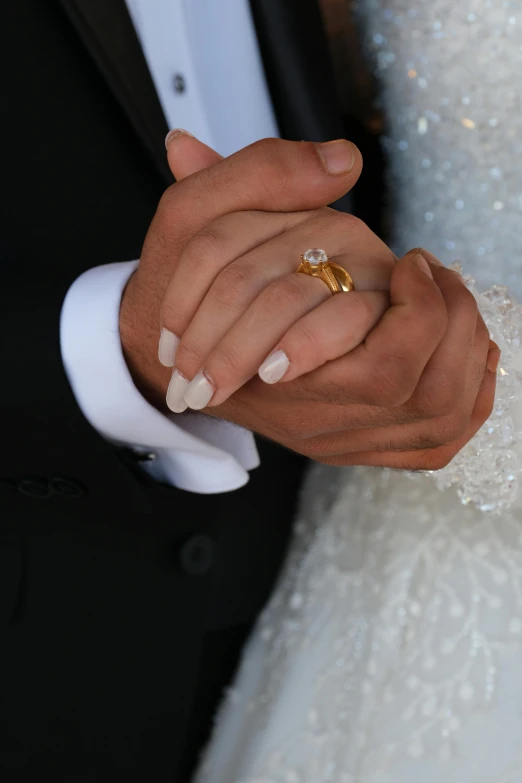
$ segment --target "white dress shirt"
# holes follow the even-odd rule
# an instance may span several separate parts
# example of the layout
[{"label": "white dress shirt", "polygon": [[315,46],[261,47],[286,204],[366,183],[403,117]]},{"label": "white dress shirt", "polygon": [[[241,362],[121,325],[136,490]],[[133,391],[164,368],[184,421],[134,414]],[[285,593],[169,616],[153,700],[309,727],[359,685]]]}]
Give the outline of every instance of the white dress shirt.
[{"label": "white dress shirt", "polygon": [[[119,335],[119,311],[122,292],[138,262],[131,261],[95,267],[78,278],[67,293],[61,315],[61,343],[63,362],[79,406],[90,423],[108,440],[155,456],[143,466],[157,479],[193,492],[214,493],[237,489],[248,481],[248,472],[260,464],[252,433],[232,424],[194,413],[163,415],[146,401],[134,386],[123,356]],[[125,0],[136,30],[164,112],[170,127],[183,127],[225,156],[260,138],[279,135],[265,80],[255,32],[247,0]]]}]

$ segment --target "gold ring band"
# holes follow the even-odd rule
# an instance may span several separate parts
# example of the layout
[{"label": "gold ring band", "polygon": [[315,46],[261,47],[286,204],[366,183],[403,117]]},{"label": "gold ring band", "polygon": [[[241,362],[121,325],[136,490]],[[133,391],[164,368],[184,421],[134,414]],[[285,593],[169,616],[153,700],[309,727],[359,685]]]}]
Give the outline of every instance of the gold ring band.
[{"label": "gold ring band", "polygon": [[355,288],[352,277],[344,268],[335,263],[331,262],[325,251],[317,249],[311,249],[301,256],[301,262],[297,270],[298,273],[302,273],[322,280],[329,288],[333,294],[344,292],[352,292]]}]

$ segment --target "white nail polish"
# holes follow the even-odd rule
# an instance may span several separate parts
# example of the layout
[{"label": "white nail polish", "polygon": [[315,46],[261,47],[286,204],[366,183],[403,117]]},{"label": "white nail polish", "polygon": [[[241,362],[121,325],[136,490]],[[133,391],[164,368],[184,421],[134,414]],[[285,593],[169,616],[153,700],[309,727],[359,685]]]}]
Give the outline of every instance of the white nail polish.
[{"label": "white nail polish", "polygon": [[185,393],[185,402],[192,410],[200,410],[206,407],[214,395],[215,389],[203,372],[199,372],[190,384]]},{"label": "white nail polish", "polygon": [[184,395],[188,387],[190,382],[186,379],[176,370],[174,370],[167,392],[166,399],[167,405],[172,412],[179,413],[184,412],[188,407],[184,399]]},{"label": "white nail polish", "polygon": [[268,384],[275,384],[283,378],[289,369],[290,362],[286,353],[282,350],[278,350],[269,356],[260,367],[258,373],[261,380]]},{"label": "white nail polish", "polygon": [[173,333],[164,327],[161,331],[158,350],[158,357],[161,364],[166,367],[173,367],[175,363],[176,352],[180,342],[180,339]]}]

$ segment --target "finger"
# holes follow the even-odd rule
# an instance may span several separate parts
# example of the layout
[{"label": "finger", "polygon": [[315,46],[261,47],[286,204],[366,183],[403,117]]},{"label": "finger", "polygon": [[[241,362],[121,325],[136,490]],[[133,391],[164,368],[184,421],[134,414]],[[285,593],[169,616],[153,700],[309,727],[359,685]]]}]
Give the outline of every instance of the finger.
[{"label": "finger", "polygon": [[[436,398],[427,405],[413,404],[416,395],[404,406],[386,409],[368,406],[350,406],[335,428],[324,432],[317,432],[309,441],[310,454],[315,448],[318,453],[327,448],[331,454],[342,454],[348,451],[407,451],[434,448],[457,440],[468,427],[478,394],[483,383],[487,365],[491,354],[491,369],[497,367],[499,358],[498,346],[490,340],[487,328],[476,308],[475,300],[453,295],[464,285],[449,272],[449,286],[444,285],[449,324],[445,337],[433,356],[438,356],[439,378],[434,371],[428,385],[435,386]],[[457,350],[455,362],[452,367],[453,353],[449,355],[450,367],[462,382],[453,387],[447,384],[448,366],[441,364],[445,358],[445,341]]]},{"label": "finger", "polygon": [[[281,277],[262,291],[245,313],[206,359],[201,369],[189,384],[185,380],[178,362],[167,396],[167,403],[170,409],[178,413],[178,404],[181,409],[184,401],[193,410],[200,410],[210,405],[214,406],[222,403],[236,390],[254,376],[262,359],[287,331],[302,315],[320,304],[332,295],[327,285],[306,275],[291,274]],[[183,391],[183,403],[178,399]]]},{"label": "finger", "polygon": [[[484,376],[488,359],[487,350],[491,347],[491,363],[499,362],[498,346],[490,340],[487,328],[472,296],[459,276],[438,264],[439,269],[433,269],[434,277],[444,296],[448,317],[448,325],[444,336],[429,362],[411,399],[403,407],[383,408],[364,406],[350,410],[351,414],[344,428],[352,429],[379,428],[383,432],[383,442],[388,442],[388,450],[406,448],[422,447],[423,441],[415,429],[408,429],[403,426],[434,418],[434,428],[429,436],[423,435],[424,442],[428,436],[432,443],[442,442],[441,435],[447,437],[449,433],[466,427]],[[380,433],[366,434],[361,431],[358,443],[364,448],[365,437],[369,436],[377,444]],[[397,425],[401,425],[393,441],[384,434],[386,429]]]},{"label": "finger", "polygon": [[[167,159],[172,173],[178,182],[186,177],[215,164],[223,160],[222,156],[214,150],[197,139],[188,132],[182,129],[174,129],[168,133],[165,142],[167,153]],[[177,143],[172,143],[175,139]]]},{"label": "finger", "polygon": [[[259,210],[288,212],[313,209],[327,205],[348,192],[359,178],[362,167],[361,154],[351,142],[340,140],[323,144],[284,141],[280,139],[264,139],[246,147],[235,154],[189,176],[169,188],[162,198],[153,223],[157,246],[168,259],[175,249],[184,246],[188,238],[221,215],[242,210]],[[183,136],[177,136],[169,143],[169,154],[173,155]]]},{"label": "finger", "polygon": [[219,273],[236,259],[310,218],[310,212],[287,213],[268,213],[260,211],[246,211],[222,216],[197,233],[187,244],[165,292],[160,313],[161,330],[158,354],[160,362],[165,366],[174,366],[180,336],[184,334]]},{"label": "finger", "polygon": [[335,295],[303,317],[292,326],[259,368],[258,372],[260,377],[265,383],[272,384],[282,381],[289,382],[320,367],[329,361],[339,358],[357,347],[381,318],[389,306],[389,297],[385,292],[360,292],[355,291],[349,294]]},{"label": "finger", "polygon": [[[311,438],[308,446],[310,455],[319,454],[326,448],[331,456],[340,455],[350,452],[379,452],[383,453],[425,451],[457,442],[468,429],[478,396],[484,384],[486,371],[484,347],[488,342],[487,334],[475,338],[474,345],[483,344],[475,358],[470,358],[467,372],[463,361],[463,375],[468,378],[461,398],[455,401],[454,406],[447,414],[436,417],[420,419],[413,416],[409,422],[402,416],[399,409],[391,409],[399,413],[398,421],[386,426],[376,426],[371,416],[371,408],[366,408],[370,426],[348,431],[339,430],[336,434],[330,433],[328,439],[320,436]],[[478,333],[483,330],[479,326]]]},{"label": "finger", "polygon": [[[198,233],[188,244],[180,266],[168,287],[161,309],[162,325],[170,333],[181,336],[181,342],[177,340],[176,366],[183,376],[190,379],[202,368],[207,357],[245,312],[262,290],[286,273],[295,272],[300,262],[300,247],[303,253],[313,240],[327,248],[332,256],[331,260],[347,269],[353,279],[356,290],[387,289],[396,257],[363,223],[352,216],[325,209],[318,214],[314,211],[291,216],[291,220],[299,223],[273,239],[261,244],[232,263],[226,264],[225,260],[228,246],[238,248],[242,240],[232,235],[243,233],[241,215],[224,217],[212,225],[225,224],[228,231],[218,237],[214,228],[209,248],[206,234],[201,245]],[[195,276],[188,271],[203,255],[207,260],[203,265],[204,270],[193,284],[193,291],[188,290],[188,285]],[[272,230],[281,230],[285,218],[280,215]],[[212,270],[214,265],[224,267],[214,280]],[[215,238],[219,248],[213,250]],[[213,281],[208,291],[209,279]],[[302,215],[309,216],[303,222]]]},{"label": "finger", "polygon": [[[318,460],[327,464],[348,466],[353,465],[380,467],[409,471],[439,470],[447,466],[452,460],[478,432],[491,415],[494,405],[497,375],[488,371],[485,376],[483,386],[477,398],[469,424],[465,431],[458,439],[453,442],[439,447],[422,450],[402,451],[398,452],[368,451],[355,453],[351,452],[322,457]],[[303,444],[286,444],[298,452],[303,453]]]},{"label": "finger", "polygon": [[269,271],[269,276],[285,274],[296,271],[301,261],[302,254],[309,248],[323,248],[331,261],[346,268],[352,276],[357,290],[389,290],[391,277],[397,258],[384,242],[377,237],[361,220],[352,215],[327,208],[300,213],[308,218],[290,228],[271,242],[255,248],[242,261],[247,265]]},{"label": "finger", "polygon": [[[381,292],[353,293],[333,296],[326,285],[318,286],[319,281],[309,277],[294,274],[280,279],[265,290],[206,360],[204,370],[197,375],[189,386],[184,398],[191,408],[198,410],[209,405],[213,407],[220,405],[255,375],[263,358],[270,352],[269,360],[264,364],[264,376],[275,380],[282,378],[292,362],[292,373],[294,377],[325,363],[329,358],[337,358],[360,343],[387,307],[387,296]],[[317,325],[319,333],[326,336],[327,341],[313,340],[313,346],[304,340],[299,344],[298,340],[307,318]],[[274,346],[286,344],[285,333],[293,334],[294,351],[289,346],[287,354],[282,348],[273,353]]]},{"label": "finger", "polygon": [[398,262],[392,272],[390,293],[391,307],[361,345],[348,355],[329,364],[299,381],[313,400],[318,396],[323,400],[342,405],[357,403],[382,407],[394,407],[402,405],[410,399],[429,360],[445,334],[448,318],[444,299],[426,261],[419,254],[410,253]]},{"label": "finger", "polygon": [[459,276],[442,266],[432,266],[432,273],[445,301],[447,316],[447,327],[443,338],[428,362],[410,402],[411,408],[424,418],[440,417],[459,409],[466,410],[470,417],[479,387],[470,383],[470,373],[476,373],[477,362],[482,366],[481,382],[485,366],[485,359],[489,337],[483,321],[478,312],[476,301]]},{"label": "finger", "polygon": [[412,470],[439,470],[447,466],[469,441],[474,437],[491,415],[494,404],[497,378],[495,374],[488,371],[484,379],[483,387],[477,398],[474,410],[468,428],[460,438],[453,443],[428,451],[423,454],[417,454],[416,459],[413,453],[402,455],[398,455],[390,467]]}]

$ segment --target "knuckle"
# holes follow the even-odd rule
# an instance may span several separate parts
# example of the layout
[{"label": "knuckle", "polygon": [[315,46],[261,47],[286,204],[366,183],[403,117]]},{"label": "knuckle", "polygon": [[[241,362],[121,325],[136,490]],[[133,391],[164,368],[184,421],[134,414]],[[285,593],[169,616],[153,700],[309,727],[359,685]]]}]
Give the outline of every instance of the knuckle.
[{"label": "knuckle", "polygon": [[341,212],[337,212],[338,218],[337,217],[339,228],[348,234],[364,233],[369,231],[368,227],[364,221],[358,217],[352,214]]},{"label": "knuckle", "polygon": [[344,407],[350,402],[346,381],[342,377],[336,376],[326,378],[322,381],[320,387],[313,383],[305,376],[298,381],[305,389],[310,398],[316,401],[327,401],[332,405]]},{"label": "knuckle", "polygon": [[461,402],[462,384],[461,380],[451,373],[443,370],[439,370],[428,375],[423,383],[416,402],[416,408],[419,414],[426,418],[430,418],[444,416],[452,414]]},{"label": "knuckle", "polygon": [[265,189],[269,196],[274,196],[275,190],[279,191],[284,185],[288,178],[284,176],[284,172],[288,170],[288,161],[285,152],[285,142],[280,139],[274,138],[266,138],[258,141],[253,144],[250,149],[251,157],[251,166],[258,178],[260,183]]},{"label": "knuckle", "polygon": [[219,258],[222,242],[216,231],[208,227],[196,234],[188,241],[182,255],[182,262],[186,263],[191,266],[197,263],[205,265],[215,263],[217,258]]},{"label": "knuckle", "polygon": [[302,418],[293,416],[286,416],[278,425],[278,432],[282,440],[288,443],[295,442],[300,442],[306,440],[310,437],[309,429],[306,422],[304,422]]},{"label": "knuckle", "polygon": [[475,386],[479,391],[483,388],[486,378],[486,372],[487,368],[486,363],[474,360],[472,367],[472,378]]},{"label": "knuckle", "polygon": [[352,214],[335,210],[330,208],[326,208],[321,211],[320,216],[325,222],[329,228],[344,236],[352,236],[359,233],[367,233],[369,229],[362,219]]},{"label": "knuckle", "polygon": [[217,277],[214,286],[214,291],[221,302],[227,305],[238,301],[243,301],[247,292],[251,290],[256,278],[256,270],[252,267],[245,263],[234,263],[229,265],[222,270]]},{"label": "knuckle", "polygon": [[163,259],[165,263],[170,262],[173,251],[178,259],[180,256],[187,238],[186,232],[183,228],[185,221],[182,216],[186,211],[186,207],[175,183],[163,193],[158,204],[157,209],[146,236],[144,248],[150,248],[154,246],[162,250],[166,250],[168,245],[168,254]]},{"label": "knuckle", "polygon": [[372,399],[372,404],[387,407],[397,407],[406,403],[411,397],[415,390],[415,381],[412,376],[411,368],[408,362],[404,357],[387,355],[380,358],[375,364],[368,394]]},{"label": "knuckle", "polygon": [[227,157],[220,161],[219,166],[212,166],[208,167],[201,172],[205,188],[209,193],[222,194],[227,192],[234,186],[234,181],[233,162]]},{"label": "knuckle", "polygon": [[173,215],[177,215],[183,206],[180,193],[176,183],[165,190],[159,201],[154,220],[158,223],[165,233],[172,223],[171,219]]},{"label": "knuckle", "polygon": [[306,455],[311,459],[318,462],[321,462],[333,456],[332,452],[336,450],[332,446],[331,439],[327,437],[318,437],[316,438],[310,437],[306,447]]},{"label": "knuckle", "polygon": [[[421,290],[416,297],[416,302],[415,323],[419,319],[427,336],[433,339],[440,339],[447,329],[448,325],[448,315],[447,310],[440,298],[432,290]],[[412,324],[413,329],[416,324]]]},{"label": "knuckle", "polygon": [[430,422],[429,426],[423,432],[419,432],[405,443],[402,448],[403,452],[412,450],[426,453],[432,450],[450,446],[456,442],[464,433],[469,423],[469,417],[462,412],[455,412],[451,415]]},{"label": "knuckle", "polygon": [[402,448],[403,451],[415,451],[424,452],[428,450],[435,449],[445,445],[445,441],[437,433],[431,432],[433,433],[419,435],[416,437],[410,439]]},{"label": "knuckle", "polygon": [[270,160],[273,158],[278,160],[283,157],[283,150],[286,145],[281,139],[274,137],[267,137],[256,141],[252,144],[251,149],[256,156],[260,156]]},{"label": "knuckle", "polygon": [[160,253],[165,249],[166,243],[166,237],[163,222],[158,212],[157,212],[152,221],[149,227],[142,252],[142,258],[146,255],[159,249]]},{"label": "knuckle", "polygon": [[159,201],[156,216],[161,220],[167,215],[177,202],[176,184],[174,184],[167,188],[163,193]]},{"label": "knuckle", "polygon": [[457,449],[451,449],[445,448],[442,449],[425,452],[420,459],[420,464],[417,470],[438,471],[447,467],[457,454]]},{"label": "knuckle", "polygon": [[468,317],[472,318],[476,318],[478,313],[478,307],[475,298],[471,292],[464,284],[460,285],[455,293],[454,304],[460,310],[465,312]]},{"label": "knuckle", "polygon": [[465,432],[469,425],[470,415],[461,409],[459,409],[448,419],[445,432],[447,436],[446,441],[448,443],[452,443],[460,439]]},{"label": "knuckle", "polygon": [[267,298],[271,309],[277,312],[294,311],[305,306],[308,300],[307,293],[302,285],[298,275],[287,275],[269,284],[266,290]]},{"label": "knuckle", "polygon": [[453,443],[459,439],[465,431],[469,422],[469,417],[465,415],[462,411],[457,411],[449,416],[443,417],[435,422],[434,427],[435,427],[433,441],[433,445],[438,446],[444,446]]},{"label": "knuckle", "polygon": [[482,340],[486,343],[487,342],[489,349],[489,345],[490,335],[489,330],[480,312],[477,307],[477,315],[476,336],[477,340]]}]

